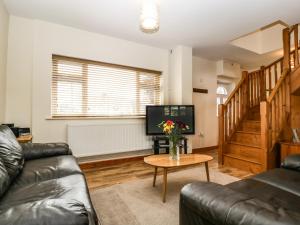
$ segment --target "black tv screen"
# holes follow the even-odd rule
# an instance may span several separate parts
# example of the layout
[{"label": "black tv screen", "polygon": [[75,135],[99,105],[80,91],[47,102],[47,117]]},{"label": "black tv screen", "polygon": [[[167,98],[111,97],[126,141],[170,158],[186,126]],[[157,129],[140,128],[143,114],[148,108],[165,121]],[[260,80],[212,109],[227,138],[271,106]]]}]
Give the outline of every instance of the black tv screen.
[{"label": "black tv screen", "polygon": [[159,124],[163,121],[171,120],[175,122],[176,121],[180,121],[184,123],[189,126],[189,130],[183,131],[183,134],[195,134],[194,110],[194,105],[160,105],[158,106],[146,106],[146,134],[149,135],[164,135],[161,128],[158,127],[158,123]]}]

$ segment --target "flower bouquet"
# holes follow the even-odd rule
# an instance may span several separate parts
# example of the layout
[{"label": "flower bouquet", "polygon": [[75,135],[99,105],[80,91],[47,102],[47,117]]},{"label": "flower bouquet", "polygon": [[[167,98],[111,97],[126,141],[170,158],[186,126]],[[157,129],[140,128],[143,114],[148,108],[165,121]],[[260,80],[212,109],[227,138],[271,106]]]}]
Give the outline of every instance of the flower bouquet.
[{"label": "flower bouquet", "polygon": [[179,148],[180,140],[182,137],[182,131],[188,130],[189,128],[189,126],[180,121],[174,121],[170,120],[165,121],[167,122],[163,121],[159,124],[158,125],[168,137],[169,138],[170,146],[170,150],[169,152],[173,160],[178,160],[179,158]]}]

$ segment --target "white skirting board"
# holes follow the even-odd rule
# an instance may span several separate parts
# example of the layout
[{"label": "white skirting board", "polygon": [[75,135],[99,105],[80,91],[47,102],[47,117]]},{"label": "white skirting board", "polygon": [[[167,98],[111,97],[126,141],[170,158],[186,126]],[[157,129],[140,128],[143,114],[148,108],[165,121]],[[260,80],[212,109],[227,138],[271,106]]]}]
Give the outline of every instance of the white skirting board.
[{"label": "white skirting board", "polygon": [[68,131],[67,133],[68,143],[73,152],[76,157],[80,157],[106,154],[132,151],[150,149],[152,148],[152,144],[151,137],[145,135],[145,123],[133,123],[131,124],[111,124],[89,125],[68,125]]}]

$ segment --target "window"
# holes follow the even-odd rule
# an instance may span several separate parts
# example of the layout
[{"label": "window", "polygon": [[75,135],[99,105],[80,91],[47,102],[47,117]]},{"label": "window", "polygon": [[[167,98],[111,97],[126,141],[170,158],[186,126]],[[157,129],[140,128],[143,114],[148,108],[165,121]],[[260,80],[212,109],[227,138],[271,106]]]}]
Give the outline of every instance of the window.
[{"label": "window", "polygon": [[141,116],[145,115],[145,105],[156,105],[161,103],[161,72],[111,64],[54,55],[52,57],[53,71],[52,78],[51,111],[52,117],[60,117],[64,116],[69,117],[75,116],[84,117],[119,116]]},{"label": "window", "polygon": [[218,85],[216,93],[217,93],[217,116],[218,114],[218,105],[220,104],[224,104],[226,102],[228,95],[228,93],[225,87],[220,85]]}]

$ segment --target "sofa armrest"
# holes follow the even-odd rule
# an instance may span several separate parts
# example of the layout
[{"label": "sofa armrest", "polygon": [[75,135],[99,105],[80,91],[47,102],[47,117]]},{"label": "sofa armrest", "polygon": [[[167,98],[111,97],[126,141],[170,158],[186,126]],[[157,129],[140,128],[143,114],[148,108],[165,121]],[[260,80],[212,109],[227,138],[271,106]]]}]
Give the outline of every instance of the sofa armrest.
[{"label": "sofa armrest", "polygon": [[294,155],[290,155],[286,157],[281,165],[281,167],[286,169],[295,170],[300,172],[300,154],[292,154]]},{"label": "sofa armrest", "polygon": [[29,160],[41,158],[63,155],[72,155],[72,152],[67,144],[63,143],[48,143],[44,144],[34,143],[23,143],[25,144],[21,144],[23,151],[25,159],[25,160]]},{"label": "sofa armrest", "polygon": [[188,184],[182,189],[180,197],[180,225],[213,225],[218,224],[243,225],[272,224],[272,225],[287,224],[293,225],[299,224],[300,218],[300,213],[277,207],[270,204],[231,189],[225,186],[213,183],[197,182],[198,183]]}]

